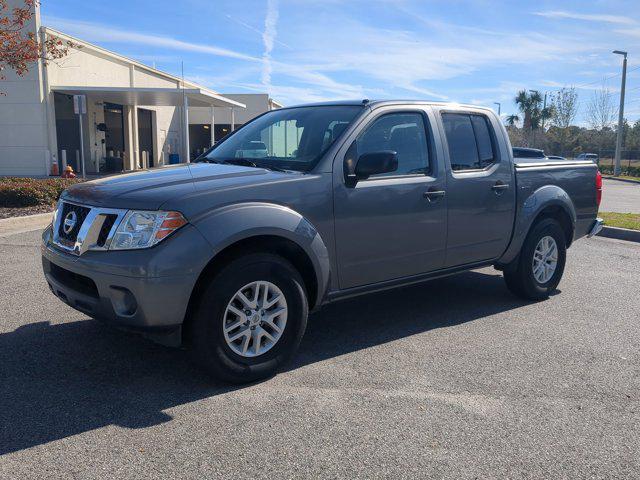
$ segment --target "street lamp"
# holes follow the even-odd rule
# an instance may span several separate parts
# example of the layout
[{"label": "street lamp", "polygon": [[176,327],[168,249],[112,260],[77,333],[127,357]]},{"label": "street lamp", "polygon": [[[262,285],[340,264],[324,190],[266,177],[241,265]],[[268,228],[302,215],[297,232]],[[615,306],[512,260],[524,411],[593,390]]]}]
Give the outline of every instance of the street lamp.
[{"label": "street lamp", "polygon": [[615,160],[614,175],[619,176],[621,172],[621,155],[623,135],[623,125],[625,89],[627,64],[627,52],[618,50],[614,50],[612,53],[623,56],[622,78],[621,87],[620,100],[618,124],[616,143]]},{"label": "street lamp", "polygon": [[494,104],[498,106],[498,116],[500,116],[501,112],[501,103],[499,102],[493,102]]}]

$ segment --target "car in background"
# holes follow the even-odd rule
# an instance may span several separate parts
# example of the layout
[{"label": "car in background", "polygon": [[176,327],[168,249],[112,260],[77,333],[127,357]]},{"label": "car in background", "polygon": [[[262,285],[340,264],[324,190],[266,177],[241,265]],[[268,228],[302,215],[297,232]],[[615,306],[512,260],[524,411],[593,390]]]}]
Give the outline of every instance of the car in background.
[{"label": "car in background", "polygon": [[513,155],[515,159],[540,159],[551,160],[564,161],[567,159],[565,157],[553,155],[546,155],[543,150],[539,149],[520,147],[513,147]]},{"label": "car in background", "polygon": [[250,140],[252,141],[247,141],[242,144],[240,149],[236,152],[236,158],[256,158],[254,159],[264,158],[268,156],[268,151],[265,143],[261,141]]},{"label": "car in background", "polygon": [[594,153],[580,153],[576,158],[576,160],[590,160],[597,164],[599,163],[599,155]]},{"label": "car in background", "polygon": [[513,154],[514,158],[545,159],[546,157],[543,150],[539,149],[520,147],[515,147],[511,150],[513,150]]}]

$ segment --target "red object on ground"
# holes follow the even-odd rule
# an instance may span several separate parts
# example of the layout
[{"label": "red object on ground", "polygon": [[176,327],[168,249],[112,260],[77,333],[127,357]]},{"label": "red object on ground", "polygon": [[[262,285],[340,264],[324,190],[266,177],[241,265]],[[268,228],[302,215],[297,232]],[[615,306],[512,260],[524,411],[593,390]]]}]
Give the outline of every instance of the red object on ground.
[{"label": "red object on ground", "polygon": [[50,176],[59,176],[59,171],[57,162],[54,162],[51,167],[51,171]]}]

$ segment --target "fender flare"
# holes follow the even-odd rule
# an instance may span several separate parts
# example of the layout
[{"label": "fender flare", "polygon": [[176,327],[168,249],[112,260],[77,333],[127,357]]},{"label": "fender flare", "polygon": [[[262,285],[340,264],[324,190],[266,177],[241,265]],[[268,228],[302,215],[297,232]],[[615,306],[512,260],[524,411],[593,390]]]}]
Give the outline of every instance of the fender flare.
[{"label": "fender flare", "polygon": [[501,265],[505,265],[513,261],[519,254],[526,237],[534,222],[543,210],[549,207],[557,207],[566,213],[571,222],[571,228],[572,236],[575,229],[577,216],[572,200],[566,191],[556,185],[546,185],[534,191],[524,202],[517,212],[511,241],[507,249],[500,258],[497,263]]},{"label": "fender flare", "polygon": [[231,204],[207,213],[192,220],[192,224],[198,229],[211,246],[211,256],[206,263],[207,265],[221,252],[228,247],[240,241],[259,236],[272,236],[279,237],[292,241],[303,250],[312,264],[316,279],[315,305],[310,307],[317,306],[322,300],[328,287],[330,274],[330,263],[328,250],[319,233],[312,223],[299,213],[286,206],[264,202],[246,202],[237,204]]}]

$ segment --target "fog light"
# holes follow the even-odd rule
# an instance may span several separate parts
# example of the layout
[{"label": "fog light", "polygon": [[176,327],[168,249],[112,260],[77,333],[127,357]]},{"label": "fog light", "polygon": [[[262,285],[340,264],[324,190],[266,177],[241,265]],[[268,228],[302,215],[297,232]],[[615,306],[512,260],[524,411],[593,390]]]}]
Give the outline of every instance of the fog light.
[{"label": "fog light", "polygon": [[115,313],[120,316],[131,316],[135,314],[137,309],[137,303],[134,295],[127,289],[123,287],[110,286],[111,294],[111,300]]}]

